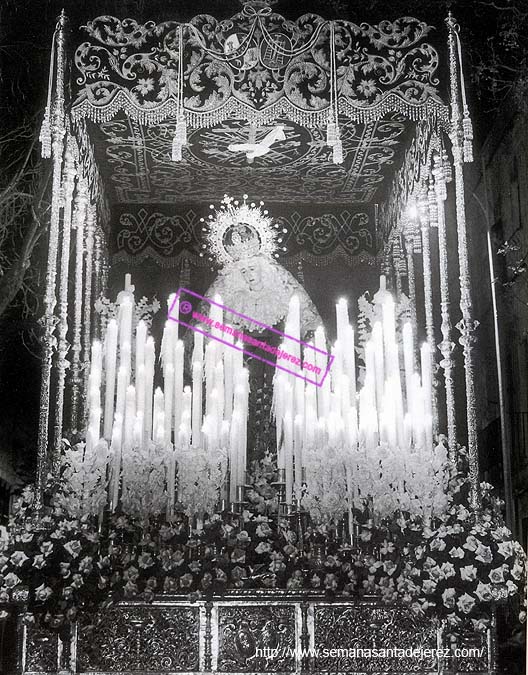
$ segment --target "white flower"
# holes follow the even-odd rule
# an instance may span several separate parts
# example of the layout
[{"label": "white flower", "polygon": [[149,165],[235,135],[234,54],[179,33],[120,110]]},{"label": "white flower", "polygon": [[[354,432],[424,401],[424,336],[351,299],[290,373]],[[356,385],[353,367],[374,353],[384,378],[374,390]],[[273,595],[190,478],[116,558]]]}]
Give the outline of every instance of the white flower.
[{"label": "white flower", "polygon": [[509,595],[515,595],[518,591],[518,587],[513,581],[509,580],[506,583],[506,585]]},{"label": "white flower", "polygon": [[473,535],[469,535],[467,538],[466,542],[463,546],[464,549],[471,551],[476,551],[478,546],[480,545],[480,542]]},{"label": "white flower", "polygon": [[36,597],[39,601],[45,601],[52,595],[53,591],[49,587],[44,585],[44,583],[35,589],[35,593]]},{"label": "white flower", "polygon": [[492,569],[488,575],[491,582],[495,584],[502,583],[504,582],[504,573],[502,567]]},{"label": "white flower", "polygon": [[54,546],[53,542],[48,541],[44,541],[41,545],[40,548],[41,552],[46,556],[50,555],[53,551]]},{"label": "white flower", "polygon": [[475,606],[476,602],[472,595],[465,593],[459,599],[456,604],[460,610],[466,614],[469,614],[473,608]]},{"label": "white flower", "polygon": [[21,583],[21,579],[15,574],[11,572],[4,577],[3,583],[6,588],[11,589],[20,584]]},{"label": "white flower", "polygon": [[500,542],[498,545],[498,550],[499,554],[506,558],[510,557],[513,553],[513,545],[511,541],[508,541],[504,542]]},{"label": "white flower", "polygon": [[22,567],[22,565],[30,558],[28,558],[23,551],[18,550],[11,554],[10,559],[13,564],[17,567]]},{"label": "white flower", "polygon": [[480,561],[484,563],[491,563],[493,560],[493,558],[490,547],[485,546],[479,542],[476,552],[475,559]]},{"label": "white flower", "polygon": [[44,556],[45,555],[40,554],[36,555],[35,554],[33,561],[32,566],[37,568],[38,569],[42,569],[46,564],[46,560]]},{"label": "white flower", "polygon": [[460,568],[460,575],[463,581],[472,581],[476,580],[477,570],[473,565],[467,565],[467,566]]},{"label": "white flower", "polygon": [[65,549],[73,558],[77,558],[82,548],[82,546],[78,540],[73,540],[63,545]]},{"label": "white flower", "polygon": [[452,576],[455,576],[456,572],[454,567],[452,563],[448,562],[444,562],[441,566],[441,569],[443,573],[445,578],[448,578]]},{"label": "white flower", "polygon": [[447,616],[447,621],[450,626],[456,627],[460,625],[461,624],[461,620],[457,615],[456,613],[452,613]]},{"label": "white flower", "polygon": [[446,549],[446,543],[443,539],[437,538],[431,542],[430,546],[432,550],[436,550],[440,552]]},{"label": "white flower", "polygon": [[431,577],[437,581],[442,579],[446,577],[445,576],[440,566],[437,565],[428,571]]},{"label": "white flower", "polygon": [[492,599],[492,597],[489,584],[484,584],[480,581],[475,592],[480,601],[488,601]]},{"label": "white flower", "polygon": [[444,605],[448,608],[454,608],[455,604],[456,590],[453,588],[447,588],[442,594],[442,598]]},{"label": "white flower", "polygon": [[424,580],[422,585],[423,591],[426,594],[432,594],[436,590],[437,584],[437,583],[432,580],[428,579],[427,579],[425,580]]},{"label": "white flower", "polygon": [[457,516],[458,520],[464,521],[468,519],[471,515],[468,509],[464,506],[460,505],[457,510]]},{"label": "white flower", "polygon": [[454,558],[458,558],[460,559],[464,558],[465,554],[464,550],[460,547],[452,547],[452,548],[449,552],[450,557]]},{"label": "white flower", "polygon": [[389,560],[388,560],[383,563],[384,572],[385,571],[389,576],[392,575],[397,568],[397,566],[393,561]]},{"label": "white flower", "polygon": [[523,574],[523,567],[517,563],[515,563],[512,568],[511,572],[511,576],[516,580],[520,580]]}]

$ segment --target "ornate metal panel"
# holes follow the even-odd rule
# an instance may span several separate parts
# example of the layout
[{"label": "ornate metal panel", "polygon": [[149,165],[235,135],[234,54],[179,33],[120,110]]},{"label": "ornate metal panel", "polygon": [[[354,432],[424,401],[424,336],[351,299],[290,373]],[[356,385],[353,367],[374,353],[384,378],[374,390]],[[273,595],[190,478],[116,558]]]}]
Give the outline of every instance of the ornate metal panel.
[{"label": "ornate metal panel", "polygon": [[92,615],[85,614],[79,623],[77,642],[77,670],[85,672],[89,671],[110,672],[138,671],[177,672],[190,672],[199,670],[199,608],[195,606],[181,606],[159,607],[144,605],[137,606],[120,606]]},{"label": "ornate metal panel", "polygon": [[[383,673],[436,672],[436,656],[429,659],[420,659],[404,657],[389,658],[382,656],[350,656],[353,649],[360,650],[380,650],[392,648],[436,649],[437,645],[436,629],[429,622],[421,622],[407,609],[393,606],[360,604],[362,605],[315,605],[313,610],[314,614],[314,648],[313,667],[315,671],[358,673]],[[337,652],[329,654],[324,649],[344,650],[343,657]]]},{"label": "ornate metal panel", "polygon": [[56,631],[33,627],[28,627],[25,631],[25,653],[24,660],[25,672],[46,673],[54,673],[58,671],[59,647],[59,637]]},{"label": "ornate metal panel", "polygon": [[291,672],[295,670],[295,649],[298,639],[296,628],[295,606],[278,604],[254,605],[245,603],[231,606],[220,605],[218,609],[218,647],[217,668],[218,672],[230,672],[234,673],[251,672]]},{"label": "ornate metal panel", "polygon": [[[222,599],[192,603],[182,599],[159,598],[154,604],[121,603],[96,613],[82,615],[69,644],[62,644],[56,632],[21,626],[20,636],[23,653],[21,675],[54,673],[63,668],[79,673],[133,673],[165,675],[176,673],[329,673],[404,675],[427,675],[441,671],[483,675],[493,671],[494,635],[466,635],[460,640],[446,644],[440,640],[435,626],[425,620],[419,620],[408,607],[355,600],[338,600],[331,602],[314,594],[262,593],[256,591]],[[407,656],[367,656],[358,651],[392,648],[429,650],[430,657],[414,658]],[[437,664],[437,648],[440,644],[450,652]]]}]

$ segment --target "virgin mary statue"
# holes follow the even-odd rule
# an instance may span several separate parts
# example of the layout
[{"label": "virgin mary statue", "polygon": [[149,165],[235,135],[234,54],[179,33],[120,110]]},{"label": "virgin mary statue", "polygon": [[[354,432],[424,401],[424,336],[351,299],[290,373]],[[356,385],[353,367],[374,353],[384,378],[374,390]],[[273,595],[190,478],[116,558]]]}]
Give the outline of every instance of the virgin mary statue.
[{"label": "virgin mary statue", "polygon": [[[230,315],[229,321],[235,327],[278,348],[282,337],[266,327],[271,327],[283,332],[291,297],[295,294],[300,300],[301,340],[309,341],[322,321],[318,312],[305,290],[292,274],[277,262],[284,232],[262,208],[263,204],[247,203],[247,194],[241,203],[225,196],[221,208],[208,219],[207,248],[211,258],[221,266],[218,276],[206,293],[206,297],[212,299],[217,294],[221,297],[223,305],[245,316]],[[274,447],[275,435],[271,420],[272,382],[275,368],[245,354],[246,363],[250,374],[250,385],[248,443],[249,460],[262,457],[264,453]]]}]

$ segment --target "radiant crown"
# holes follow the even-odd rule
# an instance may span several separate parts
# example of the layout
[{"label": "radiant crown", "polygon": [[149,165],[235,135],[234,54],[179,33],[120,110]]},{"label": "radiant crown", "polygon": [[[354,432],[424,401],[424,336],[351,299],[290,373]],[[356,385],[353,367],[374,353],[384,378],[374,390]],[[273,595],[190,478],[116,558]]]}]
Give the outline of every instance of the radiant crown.
[{"label": "radiant crown", "polygon": [[243,203],[225,194],[219,209],[215,209],[214,205],[210,205],[210,209],[214,211],[207,219],[201,218],[207,242],[202,245],[201,257],[208,253],[209,260],[215,260],[221,266],[260,255],[279,258],[279,250],[285,251],[287,247],[281,246],[286,229],[273,222],[261,200],[258,206],[255,202],[247,203],[248,195],[243,195]]}]

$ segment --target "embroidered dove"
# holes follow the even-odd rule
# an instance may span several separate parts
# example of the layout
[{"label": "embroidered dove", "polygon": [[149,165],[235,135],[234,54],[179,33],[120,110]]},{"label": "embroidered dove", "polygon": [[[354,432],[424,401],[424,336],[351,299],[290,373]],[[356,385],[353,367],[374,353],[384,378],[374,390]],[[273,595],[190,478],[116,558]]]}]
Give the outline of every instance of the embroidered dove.
[{"label": "embroidered dove", "polygon": [[252,160],[256,157],[262,156],[270,151],[271,145],[277,141],[281,141],[286,139],[283,125],[277,125],[274,129],[267,134],[259,143],[250,143],[230,144],[227,149],[233,152],[244,152],[248,160]]}]

